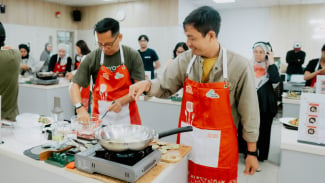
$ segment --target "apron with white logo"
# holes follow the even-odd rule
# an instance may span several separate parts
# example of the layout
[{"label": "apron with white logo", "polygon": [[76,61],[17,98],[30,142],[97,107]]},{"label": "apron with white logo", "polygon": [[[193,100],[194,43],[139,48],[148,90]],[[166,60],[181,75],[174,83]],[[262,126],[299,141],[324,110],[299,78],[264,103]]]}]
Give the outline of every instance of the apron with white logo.
[{"label": "apron with white logo", "polygon": [[[188,182],[203,183],[208,182],[237,183],[238,154],[237,131],[233,121],[229,96],[229,85],[227,79],[227,57],[226,50],[223,48],[223,72],[224,82],[206,83],[201,83],[191,80],[187,77],[185,81],[184,85],[183,98],[179,123],[179,127],[192,125],[194,131],[178,134],[177,142],[186,145],[192,146],[192,150],[189,156],[189,167]],[[187,76],[195,60],[196,56],[194,56],[191,61],[187,69]]]},{"label": "apron with white logo", "polygon": [[[117,67],[115,71],[113,72],[103,65],[104,61],[104,54],[102,50],[100,64],[101,64],[93,90],[93,113],[102,116],[107,110],[113,101],[129,93],[129,86],[132,84],[128,70],[124,63],[124,56],[122,46],[120,46],[121,65]],[[108,112],[103,120],[103,124],[134,124],[141,125],[141,121],[136,102],[133,101],[128,104],[123,106],[121,111],[118,113],[112,112]]]}]

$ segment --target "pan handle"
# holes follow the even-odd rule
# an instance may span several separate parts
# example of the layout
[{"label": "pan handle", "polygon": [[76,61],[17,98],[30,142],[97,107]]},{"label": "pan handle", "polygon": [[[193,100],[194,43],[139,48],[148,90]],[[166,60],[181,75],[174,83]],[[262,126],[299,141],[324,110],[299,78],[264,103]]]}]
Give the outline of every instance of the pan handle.
[{"label": "pan handle", "polygon": [[184,127],[178,128],[163,132],[159,133],[158,136],[159,139],[164,137],[180,133],[184,132],[193,131],[193,127],[191,126],[188,126]]}]

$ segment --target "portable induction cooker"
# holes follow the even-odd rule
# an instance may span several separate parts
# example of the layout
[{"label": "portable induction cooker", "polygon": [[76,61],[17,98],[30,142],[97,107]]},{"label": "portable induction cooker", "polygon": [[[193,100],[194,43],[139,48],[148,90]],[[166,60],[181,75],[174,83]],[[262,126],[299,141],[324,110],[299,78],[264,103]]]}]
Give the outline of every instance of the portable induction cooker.
[{"label": "portable induction cooker", "polygon": [[84,151],[80,152],[75,155],[75,167],[80,170],[90,173],[98,173],[129,182],[134,182],[147,172],[159,162],[161,158],[161,152],[158,150],[153,150],[151,146],[149,146],[142,150],[138,151],[130,151],[117,152],[109,151],[103,148],[98,144]]}]

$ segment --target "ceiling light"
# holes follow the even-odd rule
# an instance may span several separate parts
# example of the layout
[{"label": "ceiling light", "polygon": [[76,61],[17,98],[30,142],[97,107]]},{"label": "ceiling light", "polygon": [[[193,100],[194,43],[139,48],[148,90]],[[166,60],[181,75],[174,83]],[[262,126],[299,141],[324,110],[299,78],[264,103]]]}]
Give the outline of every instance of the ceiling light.
[{"label": "ceiling light", "polygon": [[236,1],[234,0],[212,0],[216,3],[233,3]]}]

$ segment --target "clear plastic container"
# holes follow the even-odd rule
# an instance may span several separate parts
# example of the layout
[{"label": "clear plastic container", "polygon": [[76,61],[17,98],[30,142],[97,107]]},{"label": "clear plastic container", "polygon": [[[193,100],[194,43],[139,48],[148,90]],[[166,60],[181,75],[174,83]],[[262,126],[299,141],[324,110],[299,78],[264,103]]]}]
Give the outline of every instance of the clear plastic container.
[{"label": "clear plastic container", "polygon": [[71,130],[74,132],[72,133],[76,133],[78,138],[93,140],[94,138],[94,134],[95,130],[99,127],[102,121],[101,120],[98,115],[93,114],[90,120],[90,121],[87,122],[78,120],[78,118],[77,116],[73,116],[71,119]]}]

